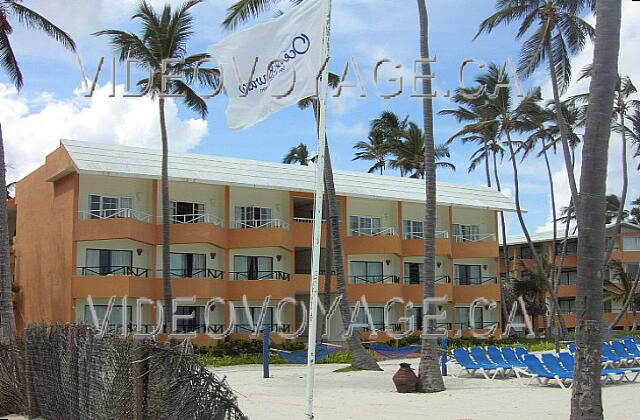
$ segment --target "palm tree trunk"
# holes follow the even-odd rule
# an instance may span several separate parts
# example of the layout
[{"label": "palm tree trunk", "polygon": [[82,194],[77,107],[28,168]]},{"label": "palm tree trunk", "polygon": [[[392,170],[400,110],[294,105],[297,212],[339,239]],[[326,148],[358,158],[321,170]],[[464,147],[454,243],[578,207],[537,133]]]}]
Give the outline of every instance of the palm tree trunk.
[{"label": "palm tree trunk", "polygon": [[12,285],[12,276],[10,262],[10,234],[8,226],[6,171],[5,157],[2,130],[0,125],[0,345],[15,345],[17,334],[13,308]]},{"label": "palm tree trunk", "polygon": [[[620,106],[619,115],[619,123],[621,127],[622,153],[622,159],[623,181],[622,191],[620,199],[620,205],[617,213],[617,217],[615,227],[615,232],[607,247],[606,255],[604,263],[605,270],[607,270],[609,262],[612,256],[615,244],[621,233],[621,226],[624,216],[624,209],[627,197],[628,189],[628,172],[627,149],[627,138],[626,136],[624,107]],[[622,91],[617,94],[623,96]],[[620,102],[624,100],[619,97]]]},{"label": "palm tree trunk", "polygon": [[[323,207],[325,222],[325,255],[324,268],[325,272],[324,277],[324,282],[323,305],[327,311],[331,304],[331,279],[332,271],[331,238],[331,232],[328,223],[328,213],[329,215],[327,195],[325,191]],[[326,328],[325,321],[325,317],[320,317],[319,322],[320,326],[319,330],[322,331]],[[317,342],[320,343],[322,339],[322,334],[317,335]]]},{"label": "palm tree trunk", "polygon": [[[568,175],[569,184],[571,193],[571,197],[574,203],[578,203],[578,191],[575,177],[573,160],[570,146],[569,145],[569,133],[567,125],[562,109],[557,77],[555,70],[555,66],[552,49],[550,41],[547,41],[545,46],[547,55],[553,94],[556,114],[560,130],[560,134],[566,170]],[[578,216],[576,211],[576,217]]]},{"label": "palm tree trunk", "polygon": [[[435,297],[435,238],[436,216],[436,175],[433,126],[433,110],[432,99],[426,96],[431,95],[432,91],[431,80],[425,77],[422,81],[423,96],[423,128],[425,148],[424,153],[424,174],[426,181],[426,193],[424,233],[424,291],[423,295],[425,299]],[[439,365],[438,343],[436,339],[423,337],[421,345],[421,355],[419,367],[419,373],[418,392],[439,392],[445,390],[444,383]],[[425,0],[417,0],[420,26],[420,44],[421,56],[424,60],[429,58],[428,17]],[[426,334],[435,334],[435,322],[431,319],[423,325]],[[429,76],[431,72],[430,63],[422,63],[422,76]],[[422,310],[431,315],[436,314],[432,304]]]},{"label": "palm tree trunk", "polygon": [[[500,288],[501,308],[502,308],[503,320],[502,330],[505,331],[506,327],[505,323],[509,317],[509,311],[505,296],[504,289],[510,287],[511,280],[507,241],[506,226],[504,212],[500,211],[499,213],[500,217],[501,230],[502,238],[503,262],[505,269],[505,275],[504,280],[501,280]],[[496,185],[498,192],[501,192],[501,185],[498,172],[496,150],[492,151],[493,158],[494,174]]]},{"label": "palm tree trunk", "polygon": [[158,98],[162,144],[162,159],[161,180],[162,202],[162,274],[164,305],[163,311],[164,319],[164,332],[170,331],[172,312],[172,294],[170,268],[170,210],[168,168],[168,139],[165,116],[165,105],[164,98],[160,97]]},{"label": "palm tree trunk", "polygon": [[579,229],[578,246],[578,262],[576,305],[576,352],[571,403],[571,419],[603,419],[603,411],[601,389],[601,359],[603,304],[603,264],[605,255],[606,187],[611,110],[618,73],[618,63],[620,43],[621,1],[597,1],[596,6],[597,19],[595,33],[593,67],[586,121],[580,182],[580,201],[576,203]]},{"label": "palm tree trunk", "polygon": [[485,151],[485,173],[487,185],[490,189],[492,187],[490,171],[489,154],[489,145],[487,141],[486,140],[484,145]]},{"label": "palm tree trunk", "polygon": [[[338,207],[328,143],[326,141],[325,152],[325,163],[324,178],[326,195],[328,203],[329,214],[327,220],[327,230],[331,232],[333,258],[335,265],[337,284],[337,294],[342,297],[339,303],[339,309],[344,327],[348,326],[351,321],[351,312],[346,287],[344,271],[344,260],[341,240]],[[352,356],[352,367],[364,370],[382,370],[374,359],[364,348],[357,333],[346,338],[347,345]]]},{"label": "palm tree trunk", "polygon": [[[546,167],[549,184],[550,196],[552,211],[553,229],[552,248],[551,257],[552,255],[551,272],[552,277],[551,284],[557,294],[557,284],[555,275],[556,271],[556,263],[557,251],[556,247],[557,241],[557,227],[556,222],[557,216],[555,195],[553,177],[544,139],[542,139],[542,151]],[[555,330],[555,316],[556,308],[553,300],[552,299],[551,304],[550,316],[548,318],[546,328],[546,335],[552,332],[555,339],[557,353],[559,351],[559,332]]]},{"label": "palm tree trunk", "polygon": [[[534,246],[529,232],[523,217],[520,200],[519,172],[518,169],[517,161],[509,129],[505,129],[505,132],[514,174],[515,203],[516,207],[516,211],[519,222],[535,261],[537,269],[541,274],[546,272],[541,258]],[[546,279],[545,284],[552,298],[555,308],[559,308],[559,301],[555,290],[549,278],[545,275]],[[561,320],[561,327],[564,331],[565,328],[562,324],[562,318]]]}]

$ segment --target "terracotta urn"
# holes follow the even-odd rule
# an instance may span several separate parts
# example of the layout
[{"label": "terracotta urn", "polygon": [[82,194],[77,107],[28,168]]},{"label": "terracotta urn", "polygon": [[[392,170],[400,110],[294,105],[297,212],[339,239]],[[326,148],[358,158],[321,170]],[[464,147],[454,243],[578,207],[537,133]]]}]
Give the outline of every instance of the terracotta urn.
[{"label": "terracotta urn", "polygon": [[392,379],[396,387],[398,393],[404,393],[415,392],[418,381],[418,378],[409,363],[400,363],[400,368],[394,375]]}]

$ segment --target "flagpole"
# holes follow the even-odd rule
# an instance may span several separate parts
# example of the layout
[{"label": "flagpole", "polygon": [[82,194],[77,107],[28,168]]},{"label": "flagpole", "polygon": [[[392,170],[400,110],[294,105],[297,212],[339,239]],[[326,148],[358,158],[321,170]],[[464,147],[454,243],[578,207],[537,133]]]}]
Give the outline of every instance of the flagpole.
[{"label": "flagpole", "polygon": [[331,0],[324,0],[326,21],[323,31],[322,61],[324,65],[321,78],[321,88],[319,94],[318,143],[318,153],[316,161],[313,231],[312,249],[309,320],[307,373],[306,384],[306,405],[305,418],[310,420],[314,418],[313,412],[315,360],[317,328],[318,297],[321,241],[322,214],[323,206],[326,135],[326,112],[328,89],[328,74],[329,43],[331,12]]}]

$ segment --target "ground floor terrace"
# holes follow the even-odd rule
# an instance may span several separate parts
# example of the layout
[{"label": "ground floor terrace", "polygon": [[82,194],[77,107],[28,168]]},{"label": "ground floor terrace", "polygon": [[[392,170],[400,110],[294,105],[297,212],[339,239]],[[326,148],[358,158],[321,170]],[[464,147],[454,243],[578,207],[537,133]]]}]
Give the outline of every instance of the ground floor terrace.
[{"label": "ground floor terrace", "polygon": [[[536,419],[569,419],[571,392],[555,387],[533,385],[526,387],[515,377],[509,379],[489,380],[464,376],[456,377],[461,371],[454,366],[449,369],[453,375],[445,377],[446,391],[434,394],[398,394],[391,379],[401,361],[384,361],[379,363],[384,372],[334,372],[347,365],[316,365],[315,388],[315,417],[319,419],[392,419],[396,420],[429,418],[438,419],[463,419],[486,420],[527,418]],[[305,406],[305,365],[271,365],[271,378],[263,379],[261,365],[245,365],[211,369],[217,375],[225,377],[238,396],[240,408],[251,418],[270,419],[302,418]],[[635,418],[640,406],[637,399],[640,388],[640,383],[603,386],[603,399],[605,418],[616,420]],[[407,360],[417,371],[418,359]]]}]

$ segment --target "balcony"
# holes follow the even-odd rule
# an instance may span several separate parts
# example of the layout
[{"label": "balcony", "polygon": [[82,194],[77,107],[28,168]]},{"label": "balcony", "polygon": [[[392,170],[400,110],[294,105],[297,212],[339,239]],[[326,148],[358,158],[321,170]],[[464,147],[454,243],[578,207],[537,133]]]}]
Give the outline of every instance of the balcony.
[{"label": "balcony", "polygon": [[[403,236],[402,251],[403,256],[407,257],[416,256],[424,256],[424,234],[416,232],[404,232]],[[448,231],[436,231],[435,236],[436,256],[451,256],[451,243]]]},{"label": "balcony", "polygon": [[279,219],[264,219],[260,220],[231,220],[231,228],[228,233],[229,242],[227,247],[231,248],[248,248],[271,247],[280,247],[292,251],[294,248],[289,223]]},{"label": "balcony", "polygon": [[[404,279],[404,285],[424,284],[424,279],[421,275],[419,279],[417,279],[414,277],[405,276]],[[435,281],[436,284],[450,284],[451,280],[450,276],[446,275],[439,275],[441,276],[436,276]]]},{"label": "balcony", "polygon": [[[225,227],[225,220],[218,216],[205,213],[200,214],[179,214],[171,215],[169,220],[171,224],[170,229],[171,244],[206,243],[222,247],[226,247],[227,243],[227,235]],[[159,224],[163,220],[159,217]]]},{"label": "balcony", "polygon": [[[313,218],[294,217],[292,225],[292,235],[295,247],[308,247],[312,244],[313,230]],[[326,221],[322,219],[321,232],[321,246],[325,247],[326,229]]]},{"label": "balcony", "polygon": [[400,284],[400,280],[399,276],[393,275],[363,275],[359,276],[349,276],[350,283],[353,284]]},{"label": "balcony", "polygon": [[400,255],[402,248],[401,241],[396,227],[381,227],[379,228],[353,228],[349,230],[349,236],[344,238],[345,253],[349,254],[393,254]]},{"label": "balcony", "polygon": [[483,234],[475,234],[453,235],[452,252],[452,257],[458,259],[471,258],[497,258],[499,254],[498,244],[495,233]]},{"label": "balcony", "polygon": [[497,277],[476,277],[478,278],[460,279],[455,279],[454,283],[453,292],[455,301],[462,302],[471,302],[479,297],[483,297],[487,299],[493,299],[500,302],[500,288]]},{"label": "balcony", "polygon": [[155,233],[150,214],[135,210],[126,208],[124,209],[87,210],[78,212],[78,222],[75,230],[76,240],[97,240],[120,239],[130,239],[149,244],[155,243]]},{"label": "balcony", "polygon": [[[219,270],[215,269],[194,269],[190,270],[184,269],[170,269],[170,277],[173,279],[180,279],[197,278],[220,279],[220,280],[224,279],[224,271]],[[161,278],[162,276],[163,270],[157,270],[157,276]]]},{"label": "balcony", "polygon": [[82,276],[119,276],[142,277],[149,277],[150,269],[128,266],[94,266],[92,267],[77,267],[77,275]]},{"label": "balcony", "polygon": [[463,279],[457,278],[455,281],[455,285],[458,286],[480,285],[491,284],[497,284],[497,277],[479,277],[477,278],[473,278]]},{"label": "balcony", "polygon": [[248,280],[252,281],[269,280],[279,280],[290,281],[290,274],[282,271],[259,271],[255,272],[239,271],[233,271],[229,273],[231,280]]}]

